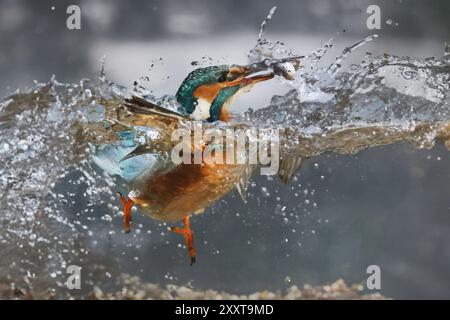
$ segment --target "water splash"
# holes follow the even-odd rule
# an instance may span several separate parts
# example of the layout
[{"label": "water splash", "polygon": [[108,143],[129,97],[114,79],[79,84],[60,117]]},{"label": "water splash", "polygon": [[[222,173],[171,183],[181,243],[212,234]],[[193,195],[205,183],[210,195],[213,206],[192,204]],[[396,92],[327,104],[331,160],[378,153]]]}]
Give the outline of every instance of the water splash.
[{"label": "water splash", "polygon": [[[92,168],[87,158],[88,152],[87,146],[78,144],[79,124],[88,121],[101,121],[105,100],[113,101],[115,96],[122,95],[121,88],[100,80],[94,84],[86,80],[73,84],[63,84],[56,81],[54,76],[47,84],[36,83],[34,88],[24,93],[17,92],[0,104],[0,131],[2,138],[0,144],[0,191],[2,195],[0,226],[2,230],[0,234],[0,243],[2,250],[2,258],[0,262],[0,281],[6,279],[18,288],[25,286],[29,289],[45,289],[49,296],[62,286],[66,267],[70,261],[82,261],[87,252],[81,245],[80,239],[84,234],[86,227],[80,221],[79,217],[88,213],[92,204],[99,200],[100,196],[112,195],[107,184],[114,185],[107,177],[98,178],[98,174]],[[81,195],[68,191],[71,185],[82,186],[84,200],[75,217],[68,217],[64,214],[66,208],[79,205],[78,200]],[[66,185],[64,189],[60,188],[60,184],[63,179]]]},{"label": "water splash", "polygon": [[[334,60],[331,64],[324,63],[324,58],[333,46],[333,39],[329,40],[301,61],[302,67],[298,71],[294,81],[280,80],[294,88],[285,95],[273,97],[270,106],[255,111],[251,109],[238,117],[234,121],[265,127],[278,127],[283,135],[282,152],[303,157],[311,157],[328,151],[346,154],[352,154],[369,147],[394,143],[400,141],[408,141],[416,148],[431,148],[437,139],[441,139],[450,147],[449,115],[450,109],[450,57],[446,48],[443,58],[432,57],[425,59],[387,55],[375,57],[368,52],[359,64],[345,65],[346,60],[357,50],[379,37],[376,33],[346,48]],[[277,7],[273,7],[261,26],[255,47],[251,49],[248,58],[251,63],[264,59],[280,58],[296,55],[282,43],[268,40],[265,35],[265,29]]]},{"label": "water splash", "polygon": [[279,41],[272,41],[266,38],[265,31],[267,25],[272,18],[276,11],[277,7],[273,6],[266,17],[261,24],[259,33],[255,45],[248,54],[249,63],[257,63],[266,59],[275,59],[288,56],[293,56],[292,51],[283,43]]},{"label": "water splash", "polygon": [[[361,64],[352,65],[345,69],[338,67],[334,64],[330,66],[315,68],[310,72],[301,73],[301,77],[291,83],[295,89],[283,96],[274,97],[270,106],[256,111],[250,110],[238,120],[263,126],[278,127],[285,133],[285,152],[296,153],[300,156],[308,157],[329,151],[344,153],[354,153],[364,148],[403,141],[408,141],[416,148],[431,148],[438,137],[448,144],[450,112],[450,64],[448,58],[429,58],[424,60],[386,55],[382,57],[372,57],[369,53]],[[344,50],[343,57],[357,46]]]}]

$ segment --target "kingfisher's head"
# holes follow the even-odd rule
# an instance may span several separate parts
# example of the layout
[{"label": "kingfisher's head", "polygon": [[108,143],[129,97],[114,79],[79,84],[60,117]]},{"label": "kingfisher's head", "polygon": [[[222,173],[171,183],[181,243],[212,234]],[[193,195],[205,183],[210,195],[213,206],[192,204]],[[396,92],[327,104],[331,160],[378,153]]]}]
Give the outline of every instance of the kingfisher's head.
[{"label": "kingfisher's head", "polygon": [[231,102],[231,98],[240,90],[255,83],[273,78],[273,72],[261,74],[263,70],[258,66],[253,65],[245,66],[231,65],[233,66],[222,65],[220,66],[213,66],[197,69],[191,72],[182,83],[176,95],[176,99],[180,104],[183,112],[190,114],[193,119],[198,120],[206,120],[212,122],[219,120],[228,121],[228,114],[225,107]]}]

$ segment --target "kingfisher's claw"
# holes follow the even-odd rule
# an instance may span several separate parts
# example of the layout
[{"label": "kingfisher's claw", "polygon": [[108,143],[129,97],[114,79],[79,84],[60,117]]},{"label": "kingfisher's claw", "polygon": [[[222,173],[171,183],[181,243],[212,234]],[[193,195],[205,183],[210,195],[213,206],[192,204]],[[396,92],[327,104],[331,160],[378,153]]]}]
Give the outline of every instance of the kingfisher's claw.
[{"label": "kingfisher's claw", "polygon": [[120,196],[120,201],[122,205],[124,213],[124,229],[125,233],[129,233],[131,230],[130,224],[131,220],[131,210],[133,205],[133,201],[130,199],[125,197],[119,192],[116,193]]},{"label": "kingfisher's claw", "polygon": [[184,218],[183,219],[184,228],[174,227],[170,227],[170,231],[183,235],[185,239],[187,248],[188,248],[190,259],[190,265],[193,265],[196,261],[196,253],[194,244],[193,239],[193,233],[190,227],[189,216],[188,216]]}]

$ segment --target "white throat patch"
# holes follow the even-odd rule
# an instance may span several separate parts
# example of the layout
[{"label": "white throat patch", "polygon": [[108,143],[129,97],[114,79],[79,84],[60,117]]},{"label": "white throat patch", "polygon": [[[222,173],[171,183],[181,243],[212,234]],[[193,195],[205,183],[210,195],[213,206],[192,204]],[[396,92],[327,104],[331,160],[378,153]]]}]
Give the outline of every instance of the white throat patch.
[{"label": "white throat patch", "polygon": [[197,104],[194,111],[191,115],[194,120],[207,120],[210,116],[210,109],[211,103],[204,99],[199,99],[197,100]]}]

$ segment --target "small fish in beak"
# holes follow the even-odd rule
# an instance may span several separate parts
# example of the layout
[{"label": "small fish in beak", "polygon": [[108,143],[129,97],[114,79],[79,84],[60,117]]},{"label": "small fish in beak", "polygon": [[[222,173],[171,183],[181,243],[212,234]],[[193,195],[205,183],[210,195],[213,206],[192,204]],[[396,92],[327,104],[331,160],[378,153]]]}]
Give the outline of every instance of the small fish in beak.
[{"label": "small fish in beak", "polygon": [[275,75],[281,76],[285,78],[287,80],[294,80],[296,71],[299,69],[300,65],[299,61],[297,62],[293,61],[295,62],[290,62],[278,63],[274,65],[273,66],[273,71]]},{"label": "small fish in beak", "polygon": [[[270,78],[274,75],[281,76],[288,80],[293,80],[295,76],[296,71],[300,68],[300,59],[305,57],[303,56],[297,56],[286,58],[269,60],[271,59],[266,59],[258,63],[252,64],[244,67],[245,71],[245,79],[262,79],[260,78],[269,79],[268,75],[272,75]],[[254,74],[269,71],[271,72],[269,74],[261,74],[257,76],[249,77],[247,76]],[[252,83],[255,81],[246,81]],[[262,80],[256,81],[258,82]]]}]

